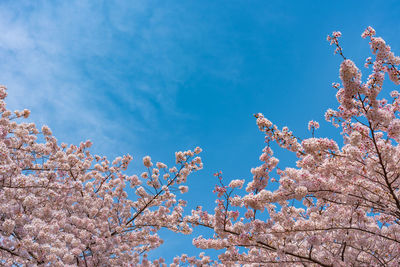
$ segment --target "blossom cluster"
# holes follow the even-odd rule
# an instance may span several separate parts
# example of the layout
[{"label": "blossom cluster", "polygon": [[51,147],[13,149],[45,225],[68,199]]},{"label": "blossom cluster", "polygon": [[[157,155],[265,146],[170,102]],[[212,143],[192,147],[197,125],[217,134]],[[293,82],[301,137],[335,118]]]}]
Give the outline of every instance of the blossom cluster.
[{"label": "blossom cluster", "polygon": [[[253,178],[248,181],[244,191],[239,191],[244,182],[233,179],[226,188],[220,178],[219,187],[225,190],[216,190],[217,200],[214,213],[208,213],[199,207],[184,219],[190,223],[211,229],[213,234],[209,237],[200,236],[193,240],[193,244],[202,249],[224,249],[217,259],[226,266],[238,264],[261,266],[398,266],[400,259],[400,167],[400,115],[399,91],[391,91],[391,101],[378,97],[383,88],[383,83],[386,73],[395,86],[400,84],[399,71],[400,58],[395,56],[383,39],[375,36],[376,32],[369,26],[361,36],[370,39],[370,45],[374,58],[367,58],[367,66],[372,66],[372,72],[364,83],[360,71],[352,60],[346,58],[339,43],[340,32],[335,32],[327,38],[343,59],[339,71],[341,82],[332,84],[337,91],[338,109],[328,109],[325,115],[326,120],[342,130],[343,146],[329,138],[310,138],[299,141],[287,127],[280,129],[260,113],[255,115],[257,126],[265,135],[266,145],[260,157],[262,164],[250,170]],[[278,160],[272,155],[271,142],[277,143],[279,147],[294,153],[297,157],[296,168],[277,169]],[[318,123],[310,121],[308,128],[313,130],[319,127]]]},{"label": "blossom cluster", "polygon": [[[6,266],[127,266],[156,264],[165,266],[165,261],[161,259],[150,262],[146,256],[147,252],[160,246],[164,242],[156,233],[162,228],[187,234],[192,231],[187,223],[182,222],[183,212],[186,202],[177,197],[177,193],[185,193],[189,189],[184,185],[189,174],[202,168],[201,158],[197,156],[201,151],[200,147],[193,151],[177,152],[175,160],[177,164],[168,169],[166,164],[158,162],[154,165],[149,155],[143,158],[143,164],[147,171],[140,176],[125,174],[132,157],[128,155],[118,157],[111,162],[105,157],[91,154],[89,150],[92,144],[89,140],[76,145],[59,144],[49,128],[44,125],[39,131],[33,123],[27,123],[19,120],[29,117],[29,110],[10,112],[7,108],[4,100],[7,94],[5,86],[0,86],[0,93],[0,193],[0,264]],[[130,187],[136,193],[127,195]]]},{"label": "blossom cluster", "polygon": [[[335,32],[327,38],[331,45],[335,45],[335,52],[343,58],[339,72],[341,83],[332,84],[337,91],[338,108],[327,110],[325,119],[341,129],[344,142],[337,142],[330,138],[316,138],[314,132],[320,124],[311,120],[307,126],[314,136],[302,140],[294,135],[286,126],[281,129],[260,113],[256,114],[256,124],[265,137],[266,144],[260,156],[261,165],[251,169],[251,179],[234,179],[226,185],[221,172],[217,172],[218,184],[214,190],[216,197],[214,211],[210,212],[199,206],[189,214],[183,213],[187,201],[177,198],[177,194],[189,192],[185,181],[191,173],[203,168],[199,149],[175,152],[175,166],[169,167],[161,162],[154,162],[148,155],[142,159],[145,171],[139,175],[127,175],[126,171],[132,158],[129,154],[112,161],[89,152],[92,142],[88,141],[75,145],[59,144],[47,125],[38,130],[34,124],[22,122],[31,115],[28,110],[10,112],[7,108],[4,100],[7,94],[5,87],[0,87],[0,211],[0,264],[7,266],[166,266],[165,259],[149,260],[145,253],[160,246],[164,242],[156,233],[162,228],[185,234],[191,233],[193,225],[204,227],[212,231],[210,236],[199,236],[192,240],[195,247],[222,250],[217,259],[213,259],[202,252],[198,257],[183,254],[174,258],[171,265],[222,266],[398,266],[400,259],[400,117],[400,94],[396,89],[390,93],[391,101],[378,97],[382,90],[386,74],[396,87],[400,84],[399,59],[382,38],[376,36],[375,29],[368,27],[361,36],[369,39],[373,56],[366,59],[366,67],[372,67],[372,73],[363,82],[361,72],[353,61],[345,57],[339,42],[340,32]],[[280,148],[293,153],[297,158],[296,167],[278,169],[279,160],[271,149],[274,143]],[[135,194],[128,196],[127,187],[131,187]]]}]

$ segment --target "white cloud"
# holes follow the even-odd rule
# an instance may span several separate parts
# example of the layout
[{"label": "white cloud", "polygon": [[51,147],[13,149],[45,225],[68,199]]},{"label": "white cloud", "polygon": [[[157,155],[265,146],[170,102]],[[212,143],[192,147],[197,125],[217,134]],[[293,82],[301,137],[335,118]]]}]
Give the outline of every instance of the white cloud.
[{"label": "white cloud", "polygon": [[[187,70],[180,60],[178,51],[174,50],[174,39],[178,33],[164,22],[170,19],[167,12],[140,1],[114,1],[95,2],[91,1],[82,1],[52,2],[39,1],[25,4],[10,2],[0,3],[0,59],[0,82],[6,85],[9,89],[8,105],[14,109],[28,108],[32,110],[32,119],[41,124],[48,123],[62,139],[67,137],[71,140],[79,140],[88,138],[101,140],[112,146],[116,144],[115,137],[119,134],[133,137],[138,133],[142,133],[157,120],[154,115],[157,111],[169,112],[175,116],[181,116],[175,110],[175,93]],[[121,107],[116,106],[113,100],[108,100],[112,96],[128,107],[131,114],[121,114]],[[125,121],[134,125],[123,125]]]}]

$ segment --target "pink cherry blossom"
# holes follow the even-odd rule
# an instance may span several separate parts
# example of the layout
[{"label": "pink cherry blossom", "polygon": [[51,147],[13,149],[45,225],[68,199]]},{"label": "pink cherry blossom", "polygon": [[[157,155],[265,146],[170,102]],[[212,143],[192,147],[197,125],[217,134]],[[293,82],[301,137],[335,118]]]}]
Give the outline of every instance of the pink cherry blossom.
[{"label": "pink cherry blossom", "polygon": [[[221,175],[217,189],[217,204],[214,211],[205,217],[200,215],[204,212],[201,207],[185,218],[188,222],[210,229],[210,237],[200,236],[192,241],[195,246],[202,249],[226,249],[218,257],[219,263],[229,267],[236,264],[260,266],[398,266],[400,259],[400,238],[399,234],[400,208],[400,143],[399,92],[391,92],[392,102],[380,97],[386,72],[395,86],[399,84],[399,60],[381,37],[375,37],[376,32],[371,26],[361,36],[370,39],[370,47],[375,58],[367,59],[367,66],[372,65],[372,72],[364,83],[361,78],[361,72],[351,60],[346,58],[339,43],[340,32],[335,32],[327,38],[343,59],[339,70],[341,85],[334,83],[339,105],[338,109],[329,109],[325,114],[326,120],[342,130],[343,142],[336,143],[332,138],[297,138],[286,126],[281,129],[259,113],[255,115],[257,125],[265,137],[266,145],[260,157],[261,165],[251,169],[252,176],[244,190],[240,190],[237,180],[232,180],[229,184],[230,191],[226,191]],[[273,157],[271,146],[273,141],[282,149],[292,152],[297,157],[296,168],[277,169],[278,160]],[[319,127],[313,120],[309,122],[309,130]]]},{"label": "pink cherry blossom", "polygon": [[[180,161],[167,172],[165,163],[157,162],[155,169],[149,156],[143,157],[143,163],[147,170],[139,177],[125,173],[132,158],[129,154],[110,161],[105,157],[91,154],[89,150],[92,144],[89,140],[76,145],[59,144],[48,126],[42,126],[40,132],[33,123],[23,122],[31,114],[28,110],[12,112],[6,109],[4,99],[7,95],[5,87],[0,86],[0,104],[2,115],[0,119],[0,210],[0,261],[7,266],[129,266],[154,264],[147,259],[146,252],[160,246],[164,242],[156,233],[162,228],[186,234],[191,232],[189,225],[181,220],[186,203],[170,192],[176,183],[184,184],[189,174],[202,168],[201,157],[195,157],[193,151],[178,152]],[[135,193],[128,196],[126,185],[134,188]],[[187,186],[180,184],[180,190],[183,194],[188,190]],[[207,263],[211,261],[203,254],[201,262]],[[164,265],[164,260],[158,259],[153,263]],[[159,179],[160,169],[163,169],[163,179]],[[197,155],[201,149],[196,148]]]},{"label": "pink cherry blossom", "polygon": [[[187,202],[175,195],[188,192],[189,188],[185,184],[190,174],[202,168],[201,148],[175,152],[175,165],[169,168],[162,162],[153,163],[149,155],[143,158],[144,169],[140,176],[125,174],[133,157],[126,155],[110,160],[90,152],[91,142],[87,141],[77,145],[59,144],[47,125],[38,129],[35,124],[24,122],[31,115],[28,109],[12,112],[5,107],[6,88],[0,85],[0,210],[0,262],[7,266],[167,266],[164,259],[149,260],[146,253],[160,246],[164,242],[157,233],[162,228],[185,234],[192,233],[192,226],[199,226],[210,230],[210,236],[199,236],[193,239],[193,245],[204,250],[213,249],[221,250],[218,258],[214,259],[203,252],[196,256],[183,254],[172,259],[171,266],[239,266],[398,266],[400,259],[400,147],[400,98],[397,89],[390,93],[391,101],[380,97],[386,75],[393,83],[392,88],[400,84],[399,59],[382,38],[377,37],[373,27],[368,27],[361,36],[369,39],[372,57],[367,58],[366,64],[371,72],[364,81],[355,63],[346,57],[339,42],[340,32],[333,32],[327,39],[343,59],[339,71],[340,83],[333,83],[339,107],[326,111],[325,119],[342,130],[343,142],[337,142],[331,138],[314,138],[314,130],[320,126],[318,122],[310,121],[308,127],[312,132],[312,138],[299,138],[286,126],[279,128],[261,113],[255,114],[257,126],[265,137],[265,146],[259,158],[261,163],[250,170],[250,180],[232,180],[226,185],[221,171],[216,173],[216,198],[214,210],[210,212],[200,206],[188,213],[183,212]],[[289,168],[282,168],[272,149],[274,142],[279,148],[292,153],[297,158],[296,164]],[[128,196],[127,185],[133,193]]]}]

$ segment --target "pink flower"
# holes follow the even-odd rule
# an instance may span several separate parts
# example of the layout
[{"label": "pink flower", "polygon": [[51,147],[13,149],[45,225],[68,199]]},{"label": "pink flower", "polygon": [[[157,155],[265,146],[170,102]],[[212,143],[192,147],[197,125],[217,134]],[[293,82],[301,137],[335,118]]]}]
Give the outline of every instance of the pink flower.
[{"label": "pink flower", "polygon": [[186,193],[187,191],[188,193],[188,187],[186,186],[179,186],[179,189],[182,194]]},{"label": "pink flower", "polygon": [[45,135],[52,135],[52,133],[49,127],[45,125],[43,126],[42,127],[42,133]]},{"label": "pink flower", "polygon": [[154,165],[152,163],[151,161],[151,158],[149,156],[145,156],[143,159],[143,163],[145,167],[149,168]]},{"label": "pink flower", "polygon": [[396,119],[392,120],[388,128],[388,136],[395,139],[399,138],[400,134],[400,119]]},{"label": "pink flower", "polygon": [[10,219],[6,219],[3,223],[2,226],[2,230],[9,236],[14,230],[15,225],[15,221],[14,221]]},{"label": "pink flower", "polygon": [[196,147],[194,151],[196,155],[197,154],[198,154],[202,152],[202,149],[200,147]]},{"label": "pink flower", "polygon": [[232,180],[229,185],[229,187],[234,188],[242,188],[243,184],[244,184],[245,180]]},{"label": "pink flower", "polygon": [[315,121],[311,120],[310,122],[309,120],[308,126],[308,130],[314,129],[318,129],[319,127],[319,123]]}]

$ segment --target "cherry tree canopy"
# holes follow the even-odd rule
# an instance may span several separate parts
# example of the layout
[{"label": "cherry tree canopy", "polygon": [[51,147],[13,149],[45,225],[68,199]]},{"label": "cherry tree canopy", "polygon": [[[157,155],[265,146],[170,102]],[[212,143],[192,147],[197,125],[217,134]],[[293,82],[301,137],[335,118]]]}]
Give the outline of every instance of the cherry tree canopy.
[{"label": "cherry tree canopy", "polygon": [[[158,162],[154,165],[148,156],[143,159],[143,164],[148,169],[139,176],[134,175],[130,176],[123,174],[132,158],[128,155],[117,158],[111,162],[107,158],[93,155],[88,150],[91,145],[89,140],[77,146],[64,144],[58,145],[48,126],[43,126],[40,132],[33,123],[18,122],[20,118],[27,118],[31,112],[27,110],[11,112],[5,107],[6,88],[0,87],[0,110],[2,114],[0,121],[0,262],[5,265],[50,266],[117,266],[147,264],[145,252],[157,247],[163,242],[157,234],[158,230],[163,227],[179,233],[190,233],[191,229],[182,220],[182,214],[185,201],[177,199],[176,193],[187,193],[187,186],[183,185],[190,173],[202,168],[201,158],[196,156],[202,149],[176,153],[176,165],[168,169],[165,164]],[[135,194],[128,197],[126,186],[134,189]]]},{"label": "cherry tree canopy", "polygon": [[[194,246],[204,249],[225,249],[215,261],[203,253],[197,258],[184,255],[174,258],[172,265],[236,265],[240,264],[302,266],[398,266],[400,262],[400,121],[400,93],[392,90],[390,101],[380,97],[386,73],[395,86],[400,84],[399,57],[395,56],[382,38],[376,37],[374,29],[368,27],[361,37],[369,39],[374,58],[366,59],[366,66],[373,70],[364,83],[360,71],[353,62],[345,57],[337,39],[342,35],[335,31],[328,39],[343,59],[340,69],[341,85],[334,82],[333,87],[337,89],[338,109],[325,112],[326,119],[342,129],[343,146],[328,138],[316,138],[313,133],[319,126],[318,122],[310,121],[309,127],[314,137],[301,140],[286,127],[280,129],[260,113],[255,115],[258,127],[265,135],[266,145],[260,158],[263,164],[251,170],[253,178],[246,186],[242,195],[239,190],[245,185],[245,180],[233,180],[226,186],[220,172],[216,174],[220,183],[215,189],[217,199],[214,213],[209,213],[200,206],[186,217],[183,209],[187,202],[177,198],[177,194],[188,192],[188,187],[184,185],[190,173],[202,168],[198,147],[193,151],[175,152],[176,165],[169,168],[161,162],[153,163],[149,156],[143,158],[144,171],[140,176],[124,174],[132,157],[128,155],[110,161],[106,158],[90,154],[90,140],[77,145],[59,144],[46,125],[39,129],[32,123],[25,123],[23,119],[29,117],[29,110],[10,112],[5,106],[6,88],[0,87],[0,232],[0,262],[4,265],[51,266],[110,266],[165,265],[164,259],[149,261],[145,253],[160,246],[163,242],[156,233],[163,227],[179,233],[191,233],[193,225],[208,228],[214,233],[212,238],[198,237],[193,240]],[[272,156],[271,141],[298,157],[297,168],[277,169],[278,159]],[[132,187],[135,193],[128,196],[127,186]],[[270,190],[272,183],[278,183],[278,189]],[[271,178],[274,170],[279,178]]]},{"label": "cherry tree canopy", "polygon": [[[199,237],[193,240],[195,246],[205,249],[227,249],[218,258],[224,265],[241,264],[299,266],[400,266],[400,118],[400,93],[392,90],[390,100],[377,97],[382,90],[386,73],[395,85],[400,85],[400,57],[396,57],[382,38],[375,36],[375,30],[369,26],[361,37],[368,39],[374,58],[367,58],[365,66],[372,68],[372,72],[363,83],[360,71],[353,62],[345,57],[338,41],[341,32],[335,32],[327,38],[343,59],[339,71],[342,84],[334,83],[333,87],[337,89],[337,99],[340,106],[335,110],[329,108],[324,117],[336,127],[341,127],[344,145],[342,147],[332,139],[315,137],[300,140],[286,127],[280,129],[261,114],[256,114],[258,128],[265,134],[266,145],[260,158],[263,164],[251,170],[254,179],[246,185],[244,195],[235,192],[244,185],[245,180],[233,180],[225,187],[220,172],[215,175],[221,180],[215,190],[218,197],[214,214],[209,214],[200,208],[187,217],[186,221],[212,229],[215,236],[211,238]],[[297,168],[276,169],[279,179],[269,177],[278,164],[270,146],[271,142],[277,143],[280,147],[297,155]],[[310,120],[309,127],[313,134],[320,124]],[[271,183],[278,183],[279,188],[273,191],[269,190]]]}]

